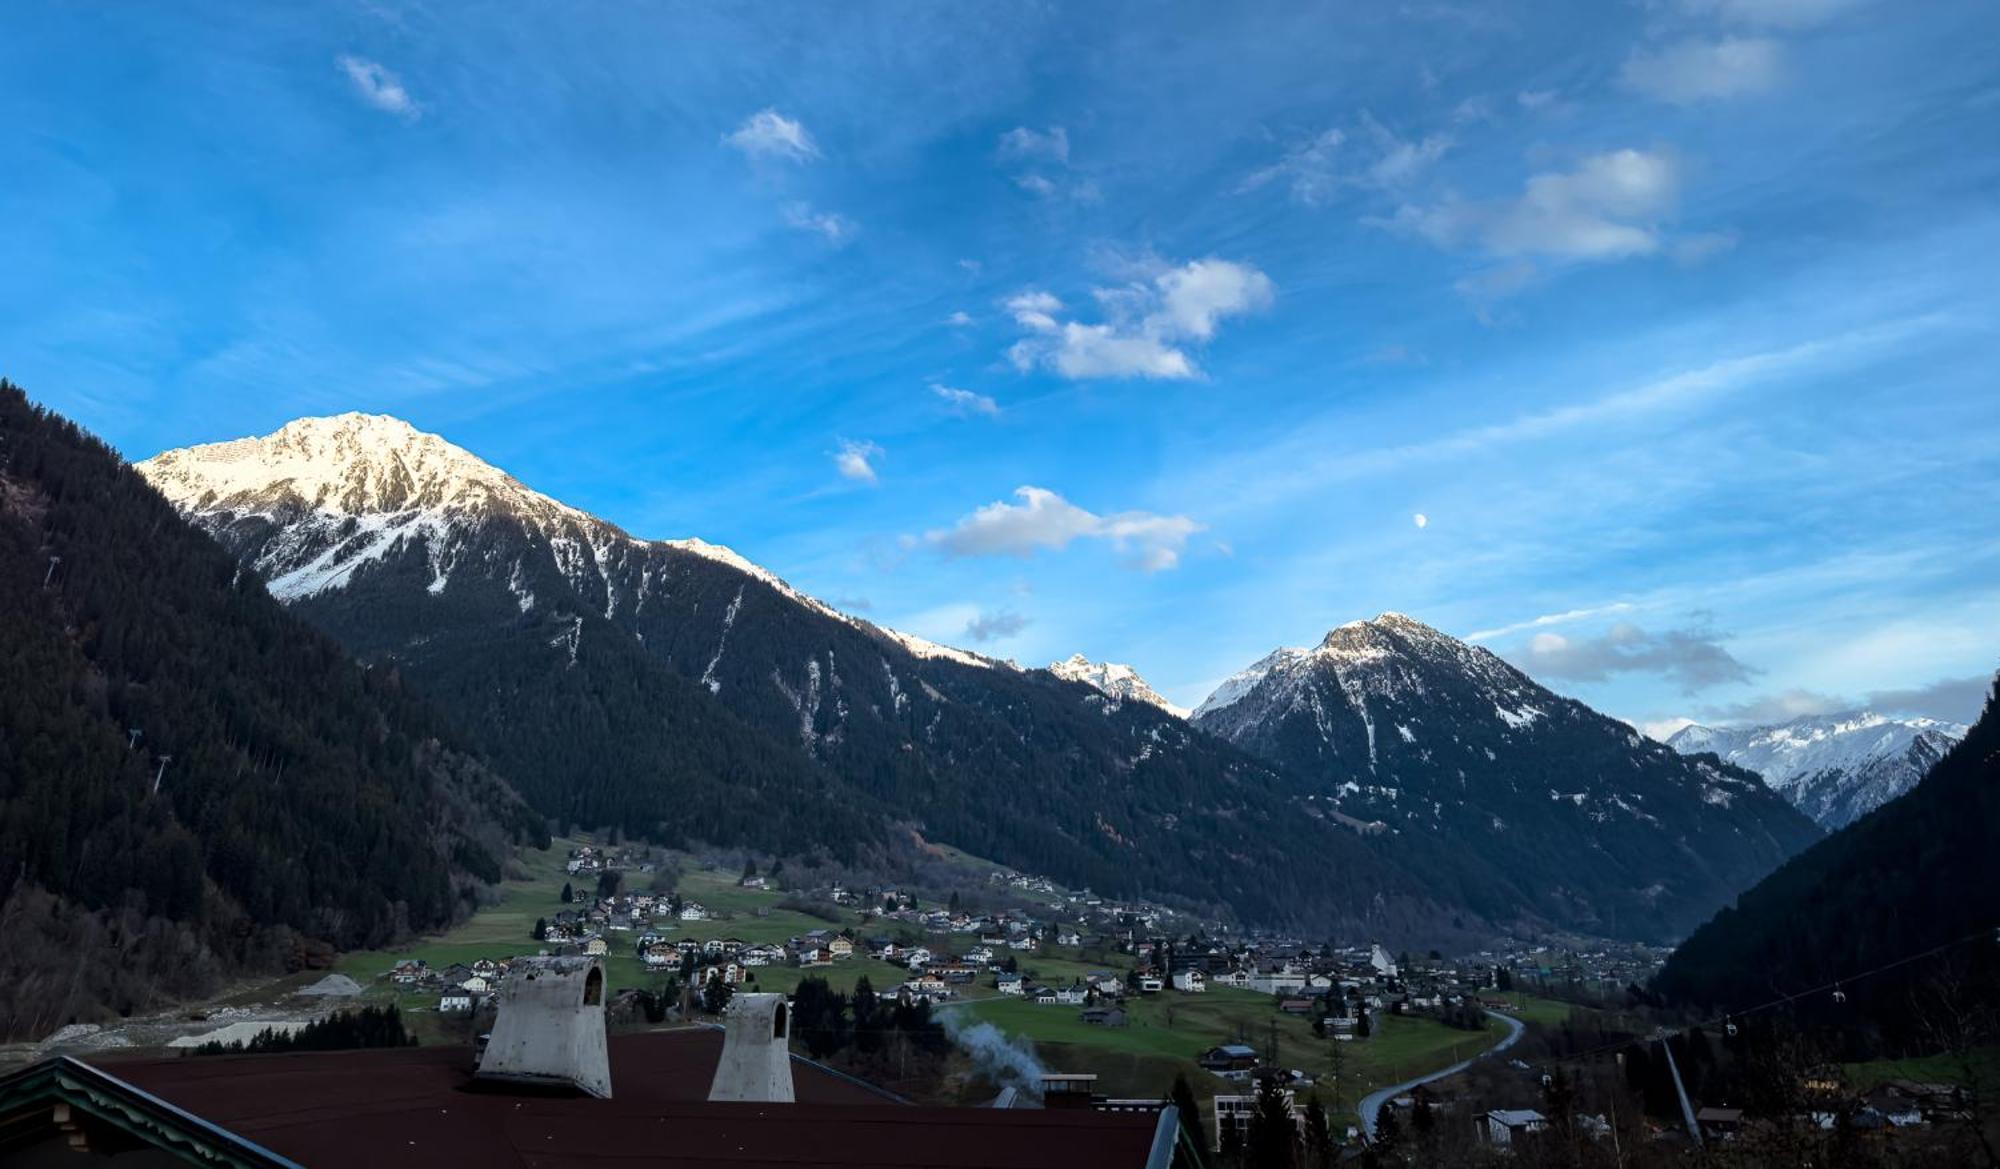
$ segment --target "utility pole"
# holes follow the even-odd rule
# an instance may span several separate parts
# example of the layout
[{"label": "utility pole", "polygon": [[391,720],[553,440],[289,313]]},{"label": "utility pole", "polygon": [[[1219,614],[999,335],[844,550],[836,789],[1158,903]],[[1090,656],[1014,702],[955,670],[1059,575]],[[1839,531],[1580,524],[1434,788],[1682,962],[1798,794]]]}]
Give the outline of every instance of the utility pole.
[{"label": "utility pole", "polygon": [[1703,1147],[1702,1135],[1674,1057],[1667,1032],[1662,1028],[1658,1036],[1662,1049],[1665,1053],[1676,1091],[1683,1118],[1693,1144],[1698,1148]]},{"label": "utility pole", "polygon": [[136,744],[138,740],[142,735],[142,730],[138,728],[128,728],[128,749],[136,749]]},{"label": "utility pole", "polygon": [[61,561],[61,557],[53,555],[49,559],[49,566],[45,574],[44,587],[48,586],[52,579],[54,571]]},{"label": "utility pole", "polygon": [[171,755],[160,755],[159,760],[159,767],[153,787],[153,794],[157,794],[160,789],[166,767],[172,757]]}]

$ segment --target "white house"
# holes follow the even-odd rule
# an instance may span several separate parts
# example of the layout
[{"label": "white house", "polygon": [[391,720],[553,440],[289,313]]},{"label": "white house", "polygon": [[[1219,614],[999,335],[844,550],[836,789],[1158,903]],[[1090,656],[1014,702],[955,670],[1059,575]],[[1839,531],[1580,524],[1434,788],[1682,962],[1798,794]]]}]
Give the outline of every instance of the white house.
[{"label": "white house", "polygon": [[473,996],[463,991],[449,991],[440,997],[437,1010],[441,1013],[469,1013],[473,1008]]},{"label": "white house", "polygon": [[1002,972],[996,976],[996,988],[1002,994],[1019,996],[1024,994],[1025,990],[1024,979],[1019,974]]},{"label": "white house", "polygon": [[1172,977],[1172,985],[1175,990],[1186,993],[1204,993],[1206,989],[1206,976],[1202,970],[1191,967],[1175,972]]}]

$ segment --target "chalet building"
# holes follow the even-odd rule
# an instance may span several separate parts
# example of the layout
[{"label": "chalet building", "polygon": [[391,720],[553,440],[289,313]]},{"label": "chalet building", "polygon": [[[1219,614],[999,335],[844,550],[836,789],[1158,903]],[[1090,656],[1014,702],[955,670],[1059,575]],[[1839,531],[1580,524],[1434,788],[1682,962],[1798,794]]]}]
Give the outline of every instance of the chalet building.
[{"label": "chalet building", "polygon": [[1501,1109],[1487,1112],[1480,1120],[1481,1133],[1489,1143],[1499,1146],[1511,1145],[1517,1137],[1543,1131],[1547,1126],[1546,1118],[1534,1110],[1520,1109]]}]

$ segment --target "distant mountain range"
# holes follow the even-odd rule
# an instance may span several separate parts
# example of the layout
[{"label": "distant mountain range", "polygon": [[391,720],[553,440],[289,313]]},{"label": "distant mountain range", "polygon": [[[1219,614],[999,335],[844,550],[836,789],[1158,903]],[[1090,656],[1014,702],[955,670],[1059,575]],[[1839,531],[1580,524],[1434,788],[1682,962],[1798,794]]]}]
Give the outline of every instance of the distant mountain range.
[{"label": "distant mountain range", "polygon": [[[1272,769],[1143,701],[1111,701],[1093,685],[938,645],[838,612],[725,548],[695,540],[647,541],[532,491],[458,447],[387,417],[349,415],[296,421],[271,435],[164,453],[138,468],[191,519],[267,580],[275,593],[366,661],[392,664],[467,727],[536,806],[572,824],[618,827],[668,843],[713,842],[849,859],[879,856],[903,839],[899,824],[986,858],[1115,895],[1140,895],[1235,912],[1248,920],[1412,934],[1449,920],[1452,911],[1366,842],[1299,815],[1288,783]],[[1273,883],[1271,873],[1311,871],[1311,884]],[[1353,899],[1352,888],[1381,890],[1380,898]]]},{"label": "distant mountain range", "polygon": [[1490,655],[1395,615],[1335,630],[1316,650],[1283,650],[1229,681],[1186,721],[1130,668],[1074,658],[1037,671],[921,640],[834,610],[725,548],[695,540],[647,541],[533,491],[464,450],[388,417],[348,415],[297,421],[269,436],[167,452],[138,467],[181,511],[267,580],[273,592],[366,661],[392,665],[464,725],[536,806],[573,824],[615,825],[665,841],[724,841],[780,852],[863,856],[896,846],[901,825],[978,855],[1102,892],[1229,908],[1246,921],[1311,929],[1364,929],[1404,939],[1552,926],[1653,939],[1676,936],[1818,834],[1812,825],[1745,771],[1681,756],[1538,686]]},{"label": "distant mountain range", "polygon": [[1826,830],[1836,830],[1909,791],[1967,731],[1966,725],[1925,718],[1894,719],[1868,710],[1841,714],[1803,717],[1778,725],[1723,730],[1694,724],[1670,736],[1667,744],[1683,754],[1709,753],[1762,776],[1766,783]]},{"label": "distant mountain range", "polygon": [[547,840],[541,820],[390,673],[363,671],[327,637],[285,611],[219,547],[193,530],[113,452],[0,380],[0,858],[0,1037],[40,1034],[62,1024],[157,1006],[163,999],[204,994],[244,967],[271,970],[340,948],[385,945],[469,913],[482,884],[498,882],[517,842]]},{"label": "distant mountain range", "polygon": [[1749,772],[1711,760],[1686,758],[1585,706],[1550,692],[1493,654],[1396,613],[1335,628],[1314,648],[1281,648],[1225,681],[1192,715],[1194,725],[1274,763],[1299,783],[1301,794],[1348,822],[1379,824],[1406,840],[1422,871],[1454,877],[1451,899],[1493,916],[1524,912],[1609,936],[1669,937],[1694,927],[1716,906],[1820,835],[1815,828]]},{"label": "distant mountain range", "polygon": [[1802,996],[1784,1008],[1786,1021],[1828,1023],[1851,1049],[1828,1054],[1834,1058],[1868,1058],[1913,1042],[1926,1051],[1956,1041],[1991,1042],[1976,1033],[1976,1020],[2000,1007],[2000,775],[2000,688],[1995,688],[1981,716],[1915,787],[1788,862],[1699,929],[1675,952],[1654,983],[1656,991],[1673,1003],[1724,1010],[1760,1005],[1786,995]]}]

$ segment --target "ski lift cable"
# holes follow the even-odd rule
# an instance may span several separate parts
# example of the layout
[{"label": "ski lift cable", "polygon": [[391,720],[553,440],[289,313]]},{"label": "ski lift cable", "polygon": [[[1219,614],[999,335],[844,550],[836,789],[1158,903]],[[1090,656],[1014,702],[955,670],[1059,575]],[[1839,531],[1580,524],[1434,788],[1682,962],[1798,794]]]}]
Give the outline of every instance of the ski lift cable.
[{"label": "ski lift cable", "polygon": [[[1696,1021],[1674,1029],[1661,1028],[1654,1039],[1662,1040],[1721,1023],[1733,1029],[1739,1020],[1800,1001],[1814,995],[1831,991],[1835,1002],[1845,1003],[1847,996],[1842,984],[1854,983],[1897,968],[1933,957],[1958,947],[1983,939],[2000,940],[2000,926],[1989,926],[1924,951],[1906,956],[1859,973],[1847,975],[1817,986],[1791,993],[1755,1006]],[[1646,1041],[1628,1039],[1580,1051],[1564,1058],[1576,1060],[1630,1047],[1633,1043]]]}]

